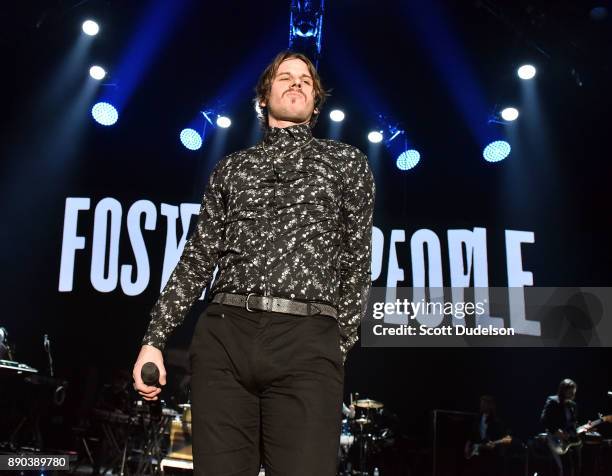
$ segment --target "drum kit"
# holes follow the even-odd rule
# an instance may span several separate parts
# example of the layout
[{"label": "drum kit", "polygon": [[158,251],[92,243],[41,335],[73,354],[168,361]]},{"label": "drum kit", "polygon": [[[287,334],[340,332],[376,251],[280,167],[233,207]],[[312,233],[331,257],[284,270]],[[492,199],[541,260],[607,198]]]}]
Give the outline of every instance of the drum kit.
[{"label": "drum kit", "polygon": [[[369,467],[369,458],[393,442],[393,436],[390,427],[391,417],[385,413],[383,403],[370,399],[360,399],[353,402],[355,413],[354,417],[343,419],[340,438],[340,466],[339,475],[364,476],[371,474]],[[170,425],[170,434],[167,455],[161,460],[160,467],[163,472],[170,468],[177,470],[193,470],[193,463],[191,433],[192,423],[191,404],[179,404],[182,411],[176,414]],[[262,467],[258,476],[265,476],[265,471]]]},{"label": "drum kit", "polygon": [[354,417],[349,417],[342,420],[342,427],[340,439],[340,465],[339,472],[340,476],[356,475],[365,476],[371,474],[370,467],[370,460],[372,456],[393,443],[393,433],[391,429],[392,418],[389,414],[385,413],[384,404],[376,400],[367,398],[354,400],[352,404],[355,410]]},{"label": "drum kit", "polygon": [[[353,402],[355,412],[354,417],[343,418],[340,439],[340,464],[339,475],[364,476],[371,474],[369,459],[383,448],[393,443],[393,435],[390,427],[392,418],[385,413],[383,403],[370,399],[360,399]],[[191,404],[187,403],[178,405],[182,411],[175,412],[174,416],[167,426],[169,430],[169,437],[166,441],[165,455],[160,461],[160,468],[163,473],[171,468],[174,472],[184,470],[188,471],[193,469]],[[266,471],[262,468],[259,474],[264,476]]]}]

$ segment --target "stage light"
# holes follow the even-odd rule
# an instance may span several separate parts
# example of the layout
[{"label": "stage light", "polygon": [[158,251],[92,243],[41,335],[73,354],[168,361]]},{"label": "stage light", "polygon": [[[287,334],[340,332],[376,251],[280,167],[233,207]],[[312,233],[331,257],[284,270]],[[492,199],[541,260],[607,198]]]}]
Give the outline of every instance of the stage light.
[{"label": "stage light", "polygon": [[536,74],[536,68],[532,65],[526,64],[518,68],[517,73],[520,79],[527,80],[534,78]]},{"label": "stage light", "polygon": [[519,117],[519,112],[516,108],[510,107],[506,107],[508,108],[504,108],[501,112],[501,116],[504,120],[509,122],[514,121]]},{"label": "stage light", "polygon": [[217,117],[216,122],[217,126],[223,128],[227,128],[231,126],[231,121],[229,117],[221,115]]},{"label": "stage light", "polygon": [[295,51],[299,51],[308,55],[317,67],[321,51],[321,45],[324,5],[324,0],[291,0],[290,13],[289,49]]},{"label": "stage light", "polygon": [[344,112],[340,110],[336,109],[335,109],[330,112],[329,116],[332,121],[336,122],[340,122],[344,120],[345,116]]},{"label": "stage light", "polygon": [[379,143],[383,140],[383,136],[382,132],[378,131],[372,131],[368,133],[368,140],[373,143]]},{"label": "stage light", "polygon": [[396,162],[396,166],[401,170],[408,170],[413,168],[417,165],[420,160],[420,154],[417,150],[411,149],[403,152],[397,157]]},{"label": "stage light", "polygon": [[483,155],[484,159],[489,162],[498,162],[508,157],[511,151],[511,147],[509,143],[503,140],[499,140],[490,143],[484,148]]},{"label": "stage light", "polygon": [[90,68],[89,73],[92,78],[98,80],[103,80],[106,75],[106,71],[101,66],[95,65]]},{"label": "stage light", "polygon": [[91,112],[93,117],[95,121],[102,125],[106,126],[110,126],[116,123],[118,119],[118,112],[116,108],[111,104],[107,102],[97,102],[92,108]]},{"label": "stage light", "polygon": [[189,150],[197,150],[201,148],[202,144],[202,137],[198,132],[191,128],[186,128],[181,131],[180,136],[181,143]]},{"label": "stage light", "polygon": [[82,25],[82,29],[84,33],[90,36],[94,36],[98,34],[99,30],[99,26],[98,23],[92,20],[86,20]]}]

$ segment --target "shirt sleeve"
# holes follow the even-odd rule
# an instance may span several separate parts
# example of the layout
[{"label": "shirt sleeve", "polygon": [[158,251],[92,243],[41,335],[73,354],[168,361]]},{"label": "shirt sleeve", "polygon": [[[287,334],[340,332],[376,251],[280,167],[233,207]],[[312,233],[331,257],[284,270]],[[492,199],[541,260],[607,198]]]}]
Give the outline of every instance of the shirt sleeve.
[{"label": "shirt sleeve", "polygon": [[225,229],[226,211],[221,191],[219,162],[210,175],[195,229],[186,243],[180,259],[151,311],[151,319],[141,345],[151,345],[163,351],[170,333],[183,322],[184,318],[210,281],[219,257]]},{"label": "shirt sleeve", "polygon": [[371,287],[371,248],[375,187],[373,176],[366,155],[357,149],[353,159],[349,161],[342,201],[343,237],[339,260],[340,282],[339,309],[338,321],[340,326],[341,338],[340,347],[345,361],[348,352],[358,339],[358,328],[362,319],[365,314]]},{"label": "shirt sleeve", "polygon": [[553,409],[555,405],[555,401],[548,396],[541,414],[540,420],[545,429],[552,432],[556,431],[559,428],[554,428],[556,425],[553,418]]}]

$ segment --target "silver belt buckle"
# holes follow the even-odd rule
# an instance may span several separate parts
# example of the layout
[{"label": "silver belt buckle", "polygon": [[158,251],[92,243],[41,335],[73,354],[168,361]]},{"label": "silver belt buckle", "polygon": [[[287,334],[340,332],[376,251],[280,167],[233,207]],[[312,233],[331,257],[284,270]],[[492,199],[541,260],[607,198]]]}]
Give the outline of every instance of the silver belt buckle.
[{"label": "silver belt buckle", "polygon": [[[317,306],[314,304],[310,302],[308,302],[307,305],[307,313],[309,316],[314,315],[320,315],[321,313],[321,309]],[[312,311],[313,309],[317,311],[316,313],[312,314]]]},{"label": "silver belt buckle", "polygon": [[251,293],[253,292],[249,293],[248,293],[246,297],[245,306],[246,310],[250,312],[256,312],[256,310],[253,310],[248,307],[248,301],[250,296],[255,295],[257,294],[255,293]]}]

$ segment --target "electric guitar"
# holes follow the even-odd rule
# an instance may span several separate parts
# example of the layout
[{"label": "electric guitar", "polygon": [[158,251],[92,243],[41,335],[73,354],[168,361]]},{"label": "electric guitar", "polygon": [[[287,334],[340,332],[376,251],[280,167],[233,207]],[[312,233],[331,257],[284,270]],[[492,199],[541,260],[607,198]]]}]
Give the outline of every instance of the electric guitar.
[{"label": "electric guitar", "polygon": [[504,445],[512,443],[512,436],[508,435],[498,440],[484,443],[473,443],[469,440],[466,444],[465,451],[465,455],[466,459],[470,459],[475,456],[478,456],[482,450],[489,450],[493,448],[498,445]]},{"label": "electric guitar", "polygon": [[608,423],[612,422],[612,415],[608,415],[604,416],[600,415],[599,419],[593,422],[588,423],[578,427],[576,431],[576,436],[562,431],[547,434],[548,445],[553,452],[559,455],[564,455],[573,447],[579,447],[583,444],[581,437],[583,435],[592,429],[604,422]]}]

